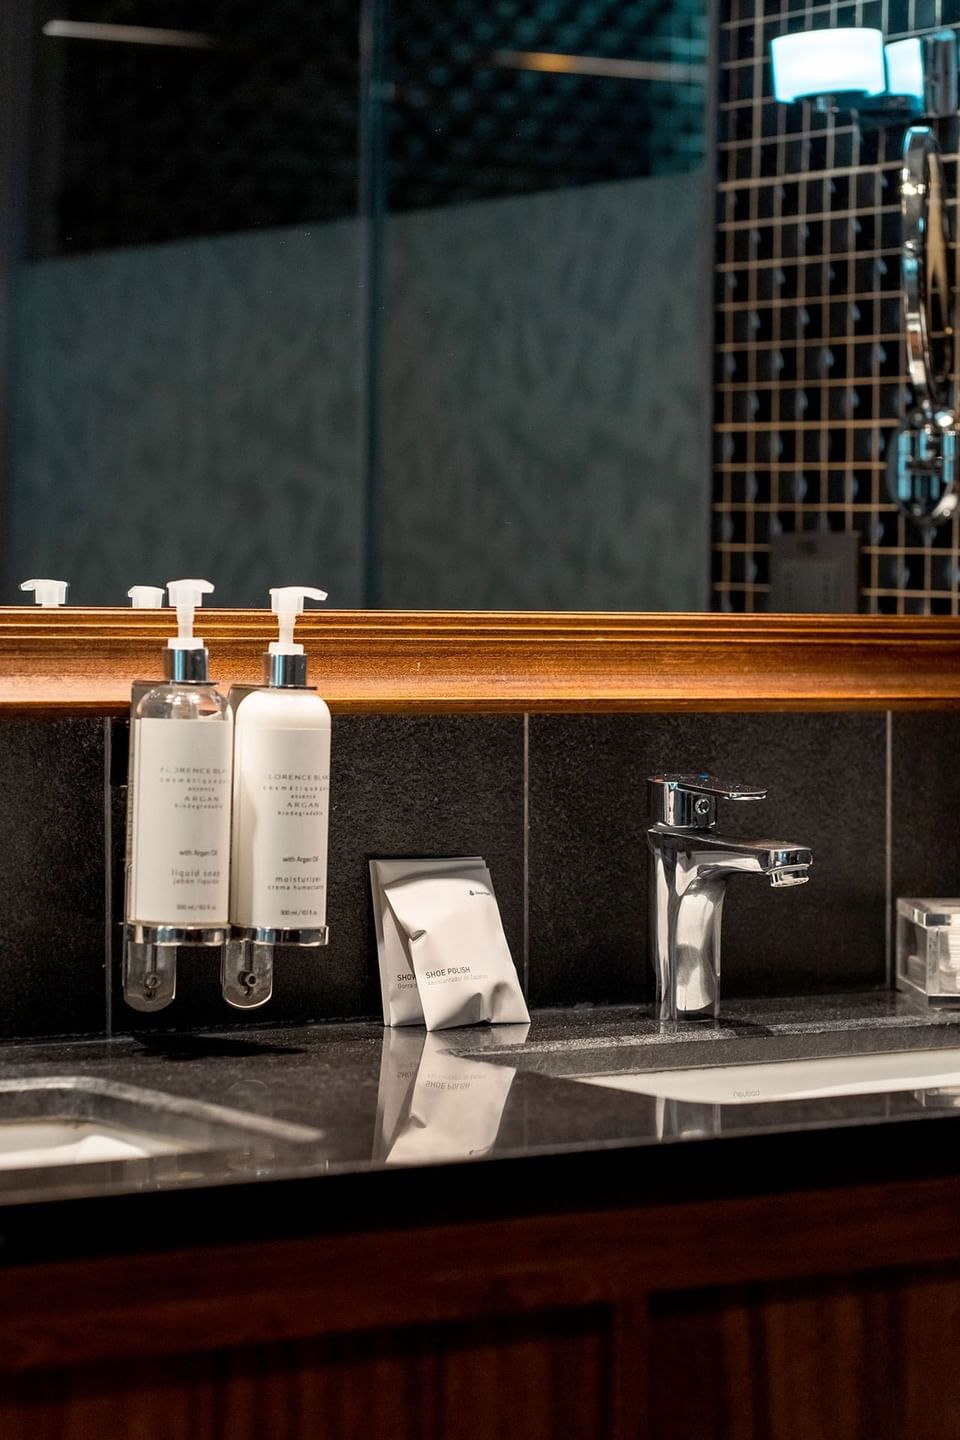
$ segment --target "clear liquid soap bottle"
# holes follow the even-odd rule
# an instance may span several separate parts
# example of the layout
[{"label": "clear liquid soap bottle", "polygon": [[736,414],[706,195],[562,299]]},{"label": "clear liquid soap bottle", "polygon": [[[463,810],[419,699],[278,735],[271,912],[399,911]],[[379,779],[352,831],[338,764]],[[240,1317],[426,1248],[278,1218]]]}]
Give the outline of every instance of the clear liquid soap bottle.
[{"label": "clear liquid soap bottle", "polygon": [[325,600],[325,592],[311,587],[284,587],[270,590],[272,609],[279,621],[279,640],[271,643],[264,659],[265,687],[246,694],[236,708],[235,728],[230,939],[223,952],[222,989],[226,1002],[241,1009],[265,1004],[272,994],[274,946],[318,947],[327,944],[326,901],[331,720],[328,706],[307,683],[307,663],[303,645],[294,642],[294,627],[307,599]]},{"label": "clear liquid soap bottle", "polygon": [[130,836],[127,870],[123,976],[124,999],[135,1009],[145,1011],[162,1009],[175,997],[177,948],[182,945],[219,946],[225,941],[229,905],[230,807],[232,769],[232,715],[227,702],[208,678],[208,655],[203,641],[193,635],[194,613],[214,587],[206,580],[181,580],[168,582],[169,604],[177,609],[178,635],[168,641],[165,656],[166,679],[144,694],[134,709],[133,770],[129,784]]}]

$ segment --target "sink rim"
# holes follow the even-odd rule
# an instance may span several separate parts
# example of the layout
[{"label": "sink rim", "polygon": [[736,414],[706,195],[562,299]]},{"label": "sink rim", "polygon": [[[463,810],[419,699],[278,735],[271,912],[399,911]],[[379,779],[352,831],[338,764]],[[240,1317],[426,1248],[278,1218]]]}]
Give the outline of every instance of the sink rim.
[{"label": "sink rim", "polygon": [[[66,1096],[80,1100],[92,1098],[135,1109],[140,1127],[155,1133],[169,1131],[171,1120],[185,1122],[190,1126],[214,1126],[218,1132],[211,1143],[191,1142],[193,1152],[225,1149],[254,1137],[267,1141],[301,1144],[315,1144],[326,1137],[322,1129],[244,1111],[213,1102],[148,1088],[123,1081],[73,1073],[0,1079],[0,1119],[5,1118],[3,1099]],[[47,1107],[30,1118],[99,1119],[107,1123],[103,1115],[63,1112]],[[23,1115],[12,1114],[11,1119],[29,1118]]]},{"label": "sink rim", "polygon": [[[566,1077],[577,1082],[686,1104],[737,1108],[750,1105],[784,1104],[795,1101],[807,1102],[849,1096],[926,1091],[956,1091],[960,1099],[960,1046],[796,1058],[743,1061],[736,1063],[624,1071],[607,1071]],[[785,1088],[755,1086],[760,1077],[796,1081]],[[802,1084],[819,1073],[827,1075],[820,1083]]]}]

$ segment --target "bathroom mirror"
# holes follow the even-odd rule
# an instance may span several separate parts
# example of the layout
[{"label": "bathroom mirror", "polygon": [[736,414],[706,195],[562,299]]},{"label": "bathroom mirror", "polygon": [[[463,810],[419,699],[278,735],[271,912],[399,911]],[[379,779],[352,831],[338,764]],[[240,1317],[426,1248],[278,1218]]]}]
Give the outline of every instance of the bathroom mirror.
[{"label": "bathroom mirror", "polygon": [[504,0],[204,0],[4,0],[0,15],[0,345],[4,393],[2,447],[3,603],[30,574],[64,576],[75,605],[123,604],[128,587],[186,573],[210,576],[220,605],[262,606],[268,586],[296,581],[322,583],[337,608],[514,610],[675,610],[708,608],[713,186],[708,136],[707,0]]}]

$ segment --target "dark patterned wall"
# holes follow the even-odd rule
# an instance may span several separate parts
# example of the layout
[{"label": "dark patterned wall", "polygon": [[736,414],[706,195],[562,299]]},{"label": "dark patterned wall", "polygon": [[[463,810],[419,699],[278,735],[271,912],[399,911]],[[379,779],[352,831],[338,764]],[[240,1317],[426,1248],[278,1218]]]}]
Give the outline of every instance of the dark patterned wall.
[{"label": "dark patterned wall", "polygon": [[[777,35],[804,29],[861,24],[881,28],[889,40],[960,24],[957,0],[860,0],[856,3],[782,6],[763,0],[724,0],[720,30],[713,585],[714,603],[720,609],[754,611],[769,608],[769,546],[778,533],[813,530],[856,531],[860,537],[860,608],[871,612],[957,614],[960,585],[960,521],[927,533],[910,524],[887,497],[884,481],[884,447],[909,400],[900,328],[897,175],[903,129],[859,131],[849,114],[826,117],[803,105],[779,105],[772,98],[769,43]],[[955,188],[958,141],[956,121],[941,130],[949,181]]]}]

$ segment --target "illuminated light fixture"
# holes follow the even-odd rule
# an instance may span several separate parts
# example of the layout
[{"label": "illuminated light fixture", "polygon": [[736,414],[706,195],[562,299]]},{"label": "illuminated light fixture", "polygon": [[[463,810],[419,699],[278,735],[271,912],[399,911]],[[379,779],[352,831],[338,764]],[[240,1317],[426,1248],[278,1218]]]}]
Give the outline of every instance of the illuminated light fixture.
[{"label": "illuminated light fixture", "polygon": [[864,97],[884,94],[887,85],[882,31],[864,28],[834,28],[808,31],[773,38],[771,46],[775,98],[783,103],[825,97]]},{"label": "illuminated light fixture", "polygon": [[770,42],[774,96],[779,102],[812,101],[822,111],[850,110],[876,124],[897,123],[898,116],[918,114],[939,118],[956,115],[958,107],[958,37],[949,30],[884,45],[882,31],[864,28],[826,29],[776,37]]},{"label": "illuminated light fixture", "polygon": [[503,68],[518,69],[560,74],[580,74],[602,77],[674,83],[705,83],[707,78],[707,68],[703,65],[585,56],[549,52],[497,51],[491,57],[494,65]]},{"label": "illuminated light fixture", "polygon": [[45,23],[42,28],[43,35],[49,38],[70,39],[195,49],[206,49],[215,48],[220,44],[216,37],[205,33],[128,25],[62,20],[52,20]]},{"label": "illuminated light fixture", "polygon": [[918,113],[923,110],[925,97],[923,48],[920,38],[912,38],[886,45],[884,49],[886,69],[886,92],[891,97],[904,97]]}]

